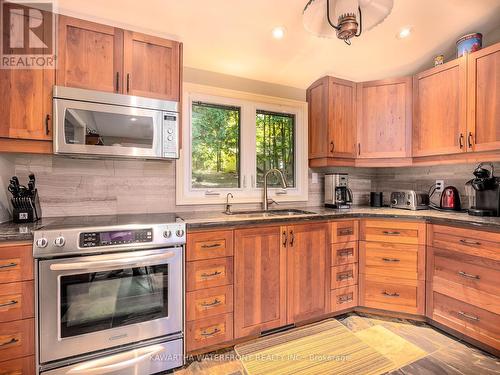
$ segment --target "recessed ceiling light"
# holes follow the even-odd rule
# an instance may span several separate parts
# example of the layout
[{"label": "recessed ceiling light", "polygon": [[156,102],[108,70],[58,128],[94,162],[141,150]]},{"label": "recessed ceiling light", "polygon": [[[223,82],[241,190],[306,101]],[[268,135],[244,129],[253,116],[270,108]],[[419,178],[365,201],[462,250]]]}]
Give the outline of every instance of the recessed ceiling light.
[{"label": "recessed ceiling light", "polygon": [[285,28],[280,26],[273,28],[272,33],[273,37],[276,39],[283,39],[285,35]]},{"label": "recessed ceiling light", "polygon": [[412,27],[408,26],[404,27],[403,27],[396,36],[398,39],[402,39],[406,38],[410,36],[412,32]]}]

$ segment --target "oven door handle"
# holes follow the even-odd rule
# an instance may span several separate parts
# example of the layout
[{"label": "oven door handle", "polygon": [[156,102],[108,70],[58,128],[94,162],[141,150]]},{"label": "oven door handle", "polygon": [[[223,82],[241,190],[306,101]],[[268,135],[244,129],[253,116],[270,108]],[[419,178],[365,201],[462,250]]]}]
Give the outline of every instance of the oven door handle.
[{"label": "oven door handle", "polygon": [[154,347],[146,351],[140,349],[127,353],[123,353],[108,357],[103,362],[103,359],[99,359],[88,362],[85,363],[72,368],[65,373],[68,375],[78,374],[95,375],[100,375],[112,373],[115,373],[116,371],[132,367],[137,364],[150,358],[154,355],[164,350],[163,346],[154,346]]},{"label": "oven door handle", "polygon": [[50,265],[50,270],[55,271],[73,271],[77,270],[88,271],[94,271],[100,269],[114,267],[140,267],[150,265],[176,256],[174,252],[167,252],[162,254],[143,256],[139,256],[127,257],[119,259],[114,259],[91,261],[72,262],[64,263],[55,263]]}]

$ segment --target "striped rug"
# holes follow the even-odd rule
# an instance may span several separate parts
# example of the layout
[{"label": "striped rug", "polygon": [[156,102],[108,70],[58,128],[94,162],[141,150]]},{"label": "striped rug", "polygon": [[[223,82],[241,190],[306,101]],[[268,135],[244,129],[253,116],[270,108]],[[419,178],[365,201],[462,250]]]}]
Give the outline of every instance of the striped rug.
[{"label": "striped rug", "polygon": [[292,331],[263,338],[251,343],[236,346],[235,349],[248,375],[255,375],[264,374],[268,375],[299,374],[309,375],[326,374],[346,375],[359,374],[380,374],[394,368],[394,363],[364,342],[338,321],[332,319],[316,324],[296,329]]}]

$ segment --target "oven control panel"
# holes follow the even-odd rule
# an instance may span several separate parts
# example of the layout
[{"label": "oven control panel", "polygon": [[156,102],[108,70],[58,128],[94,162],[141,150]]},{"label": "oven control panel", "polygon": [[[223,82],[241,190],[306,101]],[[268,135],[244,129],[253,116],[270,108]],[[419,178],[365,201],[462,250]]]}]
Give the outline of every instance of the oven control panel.
[{"label": "oven control panel", "polygon": [[80,241],[79,246],[82,248],[93,247],[112,246],[139,243],[147,243],[153,241],[153,228],[148,228],[149,229],[131,230],[111,231],[101,232],[86,232],[80,233]]}]

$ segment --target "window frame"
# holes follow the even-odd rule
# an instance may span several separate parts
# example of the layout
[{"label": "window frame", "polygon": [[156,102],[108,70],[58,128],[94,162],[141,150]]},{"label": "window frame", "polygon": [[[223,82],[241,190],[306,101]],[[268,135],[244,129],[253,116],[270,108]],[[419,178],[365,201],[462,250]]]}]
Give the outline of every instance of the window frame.
[{"label": "window frame", "polygon": [[[294,114],[295,118],[294,140],[295,144],[295,187],[285,190],[278,188],[269,188],[269,197],[279,202],[303,202],[308,200],[308,154],[307,103],[300,101],[208,86],[189,83],[184,83],[182,110],[182,127],[183,141],[180,157],[176,164],[176,205],[225,204],[227,193],[233,193],[232,203],[262,203],[262,188],[257,188],[256,153],[256,114],[258,110],[276,113]],[[231,106],[240,108],[240,188],[196,189],[191,188],[192,168],[192,145],[191,141],[192,127],[192,103],[198,101]]]}]

